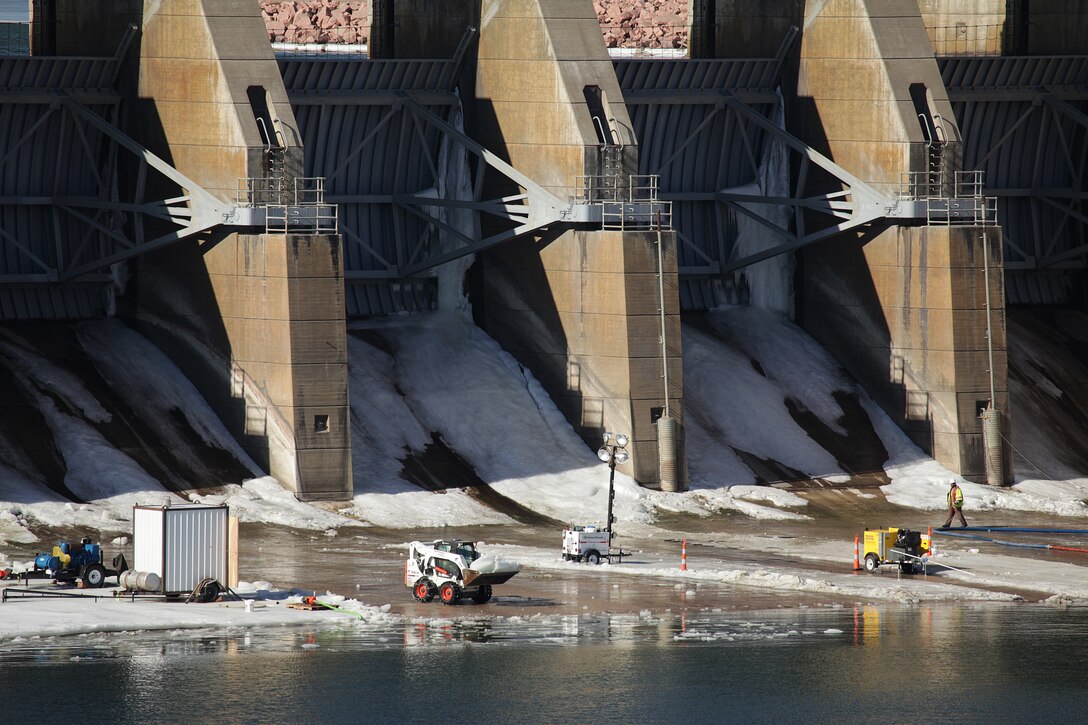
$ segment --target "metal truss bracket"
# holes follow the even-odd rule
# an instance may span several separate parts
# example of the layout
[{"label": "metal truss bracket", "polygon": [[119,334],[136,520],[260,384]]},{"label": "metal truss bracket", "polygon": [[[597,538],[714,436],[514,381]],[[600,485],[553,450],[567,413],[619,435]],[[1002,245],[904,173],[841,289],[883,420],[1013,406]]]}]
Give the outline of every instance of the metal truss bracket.
[{"label": "metal truss bracket", "polygon": [[[927,224],[940,214],[940,202],[910,197],[899,190],[893,196],[885,193],[859,178],[752,108],[730,91],[720,90],[705,102],[715,104],[715,110],[661,166],[668,166],[695,137],[709,127],[714,114],[726,108],[780,142],[800,158],[795,188],[790,196],[774,197],[763,195],[753,184],[702,192],[662,193],[662,198],[672,201],[716,201],[727,205],[777,235],[783,243],[734,260],[684,270],[685,276],[720,276],[785,253],[791,252],[849,230],[887,220],[901,220]],[[809,173],[814,166],[842,184],[843,189],[805,197],[804,192]],[[774,223],[753,208],[759,205],[774,205],[791,209],[792,229]],[[977,208],[959,199],[947,205],[943,223],[958,219],[967,205]],[[805,230],[805,213],[818,213],[832,222],[812,231]],[[753,169],[759,165],[748,150]]]},{"label": "metal truss bracket", "polygon": [[[925,219],[925,209],[909,200],[885,195],[745,104],[728,91],[721,91],[721,103],[776,138],[802,158],[794,196],[781,198],[741,193],[733,189],[723,189],[712,195],[719,201],[730,204],[734,209],[774,232],[784,240],[782,244],[723,264],[719,274],[725,274],[784,253],[791,252],[846,231],[884,219]],[[806,197],[802,194],[810,166],[816,166],[842,183],[846,188],[840,191]],[[770,204],[793,208],[794,231],[782,228],[747,207],[756,204]],[[823,214],[835,220],[832,224],[813,232],[805,232],[804,215],[805,210]]]},{"label": "metal truss bracket", "polygon": [[[81,239],[64,240],[57,232],[55,261],[48,262],[32,251],[33,246],[0,228],[0,243],[9,245],[32,262],[39,271],[28,275],[5,275],[4,281],[26,280],[36,284],[44,280],[61,283],[87,279],[109,266],[150,252],[162,247],[221,226],[244,227],[263,225],[264,221],[255,211],[219,199],[96,113],[66,93],[58,92],[53,95],[52,107],[68,113],[77,122],[76,135],[90,163],[100,164],[84,129],[94,127],[112,142],[107,168],[94,167],[93,171],[99,188],[97,196],[3,197],[0,204],[20,206],[47,206],[53,209],[54,218],[63,213],[78,219],[87,230]],[[119,199],[116,158],[118,147],[129,151],[139,160],[132,201]],[[181,189],[181,195],[164,199],[145,199],[148,169],[160,174]],[[165,224],[169,231],[153,238],[145,238],[145,224],[150,220]],[[20,144],[26,143],[39,128],[43,128],[48,112],[24,137]],[[123,222],[126,215],[131,219],[132,236],[126,235]],[[1,164],[10,153],[0,156]]]},{"label": "metal truss bracket", "polygon": [[[245,224],[250,221],[235,205],[218,199],[198,184],[104,119],[70,98],[61,96],[60,103],[73,113],[98,129],[137,157],[141,162],[140,182],[137,186],[136,197],[132,203],[117,202],[113,205],[116,210],[146,215],[175,224],[179,228],[153,239],[142,241],[142,223],[137,223],[137,239],[124,246],[125,248],[61,271],[60,280],[69,280],[131,258],[142,255],[164,246],[206,231],[216,226]],[[183,190],[183,196],[147,202],[142,199],[146,174],[143,167],[150,167],[176,184]]]},{"label": "metal truss bracket", "polygon": [[[397,271],[397,276],[407,277],[460,257],[479,252],[506,241],[559,225],[570,225],[600,222],[599,210],[563,201],[458,129],[418,103],[406,94],[402,94],[400,104],[418,120],[433,127],[479,160],[476,190],[482,187],[482,176],[488,168],[500,173],[523,190],[519,193],[488,200],[463,200],[437,197],[429,194],[394,195],[393,202],[408,212],[443,230],[461,243],[453,248],[424,255],[419,251]],[[481,239],[473,239],[427,212],[428,207],[466,208],[512,222],[512,228]]]}]

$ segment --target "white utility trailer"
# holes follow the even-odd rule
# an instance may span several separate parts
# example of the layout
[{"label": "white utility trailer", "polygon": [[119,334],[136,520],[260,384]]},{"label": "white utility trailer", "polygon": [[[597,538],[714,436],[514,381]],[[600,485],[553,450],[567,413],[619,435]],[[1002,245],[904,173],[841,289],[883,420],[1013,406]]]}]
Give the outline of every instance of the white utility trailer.
[{"label": "white utility trailer", "polygon": [[569,561],[584,561],[590,564],[598,564],[602,559],[622,561],[623,552],[619,550],[613,552],[611,548],[612,533],[606,529],[600,528],[594,525],[572,525],[563,531],[562,558]]},{"label": "white utility trailer", "polygon": [[186,504],[157,506],[137,505],[133,507],[134,571],[157,574],[162,584],[158,593],[168,596],[191,595],[199,601],[214,601],[229,581],[228,566],[229,511],[227,506],[213,506]]}]

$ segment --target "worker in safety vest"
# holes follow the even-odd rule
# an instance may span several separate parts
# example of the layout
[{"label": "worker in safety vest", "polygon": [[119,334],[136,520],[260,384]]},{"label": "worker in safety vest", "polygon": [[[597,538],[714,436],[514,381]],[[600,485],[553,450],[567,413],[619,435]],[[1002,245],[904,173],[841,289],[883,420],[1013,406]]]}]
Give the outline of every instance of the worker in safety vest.
[{"label": "worker in safety vest", "polygon": [[962,491],[959,487],[955,479],[950,479],[950,488],[947,495],[947,503],[948,505],[947,518],[942,528],[948,528],[951,524],[953,519],[957,514],[963,528],[968,526],[962,510],[964,499]]}]

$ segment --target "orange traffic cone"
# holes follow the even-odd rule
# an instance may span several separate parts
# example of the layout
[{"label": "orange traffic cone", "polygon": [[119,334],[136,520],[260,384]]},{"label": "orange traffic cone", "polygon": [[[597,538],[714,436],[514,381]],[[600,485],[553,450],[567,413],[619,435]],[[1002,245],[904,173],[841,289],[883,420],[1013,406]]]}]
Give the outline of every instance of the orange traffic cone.
[{"label": "orange traffic cone", "polygon": [[859,536],[855,534],[854,550],[854,554],[853,571],[860,571],[862,568],[860,564],[859,552]]},{"label": "orange traffic cone", "polygon": [[928,527],[929,547],[927,554],[927,556],[932,557],[935,555],[935,548],[932,531],[932,526]]},{"label": "orange traffic cone", "polygon": [[686,537],[684,537],[682,541],[681,564],[680,571],[687,571],[686,558]]}]

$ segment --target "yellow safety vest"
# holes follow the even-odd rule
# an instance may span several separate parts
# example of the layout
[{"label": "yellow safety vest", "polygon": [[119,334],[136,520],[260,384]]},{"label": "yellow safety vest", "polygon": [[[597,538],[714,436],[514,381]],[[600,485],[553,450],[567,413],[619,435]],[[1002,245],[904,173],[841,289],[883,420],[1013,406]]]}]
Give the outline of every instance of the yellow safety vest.
[{"label": "yellow safety vest", "polygon": [[963,504],[963,495],[962,490],[957,486],[954,490],[954,499],[953,496],[953,489],[950,489],[947,495],[947,498],[949,505],[953,505],[957,508],[962,508]]}]

